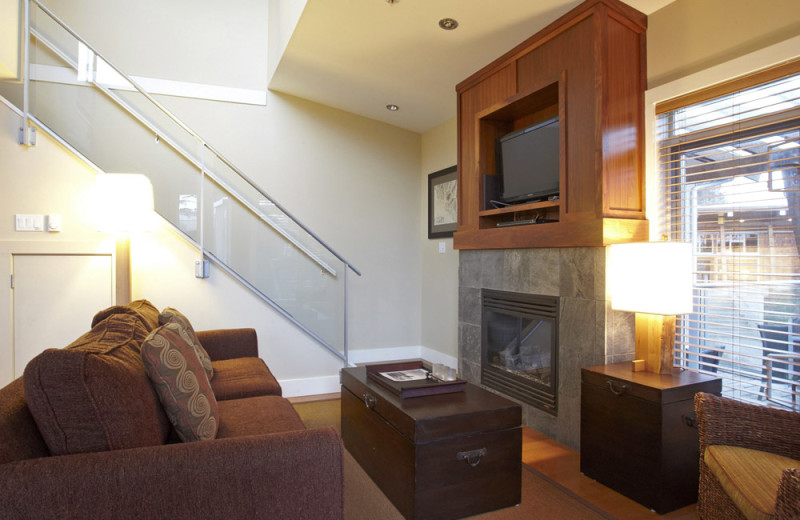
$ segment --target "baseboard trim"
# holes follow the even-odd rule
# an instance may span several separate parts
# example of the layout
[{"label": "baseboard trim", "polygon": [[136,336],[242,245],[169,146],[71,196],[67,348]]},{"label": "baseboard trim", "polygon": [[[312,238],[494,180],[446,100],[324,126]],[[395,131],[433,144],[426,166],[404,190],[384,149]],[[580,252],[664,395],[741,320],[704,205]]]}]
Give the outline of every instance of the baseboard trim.
[{"label": "baseboard trim", "polygon": [[294,397],[309,396],[334,393],[339,392],[340,386],[339,375],[334,375],[301,379],[279,380],[282,389],[284,397]]},{"label": "baseboard trim", "polygon": [[[440,363],[453,367],[459,366],[457,358],[423,346],[408,346],[377,349],[365,349],[351,350],[349,354],[350,364],[355,365],[366,363],[372,363],[402,359],[412,359],[421,358],[434,363]],[[308,378],[278,380],[282,388],[284,397],[298,397],[338,393],[340,389],[339,373],[332,375],[328,375]]]}]

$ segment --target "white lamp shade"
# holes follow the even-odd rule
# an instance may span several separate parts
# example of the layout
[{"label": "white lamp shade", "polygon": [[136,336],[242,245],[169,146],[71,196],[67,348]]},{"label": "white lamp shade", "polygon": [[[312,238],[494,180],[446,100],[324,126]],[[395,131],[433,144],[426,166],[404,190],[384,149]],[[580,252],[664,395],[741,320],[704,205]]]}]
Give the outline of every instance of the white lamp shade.
[{"label": "white lamp shade", "polygon": [[689,313],[693,311],[692,278],[693,265],[691,244],[676,242],[647,242],[643,243],[617,244],[609,246],[607,284],[608,282],[612,309],[651,314],[674,315]]},{"label": "white lamp shade", "polygon": [[97,174],[96,179],[96,192],[95,192],[98,229],[105,232],[128,233],[153,229],[153,193],[152,186],[148,178],[141,174]]}]

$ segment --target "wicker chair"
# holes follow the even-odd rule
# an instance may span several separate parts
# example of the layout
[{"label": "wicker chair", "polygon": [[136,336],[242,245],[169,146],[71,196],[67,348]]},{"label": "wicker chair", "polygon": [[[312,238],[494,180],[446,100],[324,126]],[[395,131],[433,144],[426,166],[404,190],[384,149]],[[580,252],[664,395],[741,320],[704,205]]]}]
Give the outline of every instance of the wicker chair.
[{"label": "wicker chair", "polygon": [[[781,410],[742,402],[705,393],[699,393],[694,397],[699,429],[700,449],[700,478],[698,498],[698,513],[702,520],[721,519],[730,520],[747,518],[729,496],[704,460],[707,447],[717,445],[734,446],[778,454],[800,461],[800,413]],[[800,519],[800,467],[784,471],[777,494],[774,519]]]}]

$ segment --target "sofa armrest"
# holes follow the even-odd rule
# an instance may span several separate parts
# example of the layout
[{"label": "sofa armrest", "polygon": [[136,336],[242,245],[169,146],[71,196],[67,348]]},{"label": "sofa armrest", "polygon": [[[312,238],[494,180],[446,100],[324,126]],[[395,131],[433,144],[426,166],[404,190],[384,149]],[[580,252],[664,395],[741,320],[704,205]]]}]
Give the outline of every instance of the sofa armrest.
[{"label": "sofa armrest", "polygon": [[164,518],[193,520],[197,518],[253,519],[266,518],[321,519],[343,519],[343,467],[341,439],[332,427],[310,430],[74,455],[47,457],[13,462],[0,466],[0,510],[7,519],[61,519],[65,518],[110,519]]},{"label": "sofa armrest", "polygon": [[800,413],[747,403],[706,393],[697,393],[695,397],[696,414],[698,422],[701,459],[708,445],[725,445],[736,446],[773,453],[800,460],[800,436],[796,432],[800,431]]},{"label": "sofa armrest", "polygon": [[249,357],[258,357],[258,342],[256,332],[253,328],[242,328],[240,329],[221,329],[202,331],[197,331],[198,338],[203,347],[208,353],[212,361],[217,361],[236,358]]},{"label": "sofa armrest", "polygon": [[775,520],[787,520],[800,518],[800,468],[786,469],[783,473],[780,483],[776,501],[775,516]]}]

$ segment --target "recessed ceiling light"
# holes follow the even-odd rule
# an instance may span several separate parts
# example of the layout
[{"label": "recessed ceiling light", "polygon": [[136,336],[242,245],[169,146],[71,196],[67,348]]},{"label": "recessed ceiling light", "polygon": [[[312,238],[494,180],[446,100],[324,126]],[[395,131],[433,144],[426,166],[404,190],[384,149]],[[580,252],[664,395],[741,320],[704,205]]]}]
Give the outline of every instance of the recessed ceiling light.
[{"label": "recessed ceiling light", "polygon": [[458,23],[455,19],[449,18],[442,18],[438,23],[441,28],[445,30],[453,30],[458,27]]},{"label": "recessed ceiling light", "polygon": [[393,104],[389,104],[387,105],[386,106],[387,110],[392,111],[398,111],[399,109],[399,107],[397,105]]}]

